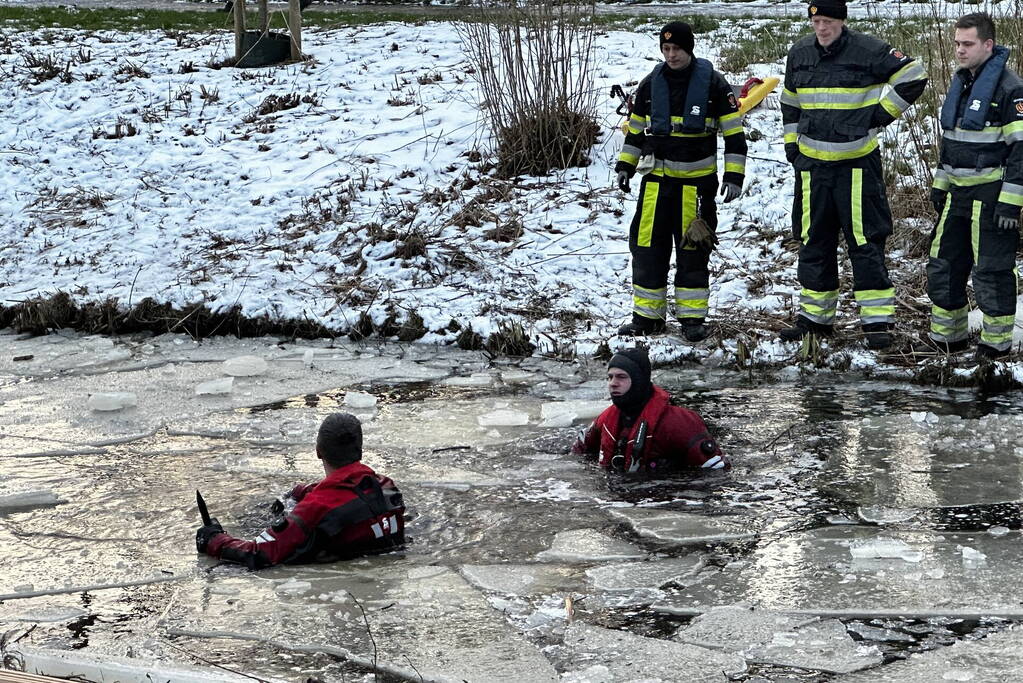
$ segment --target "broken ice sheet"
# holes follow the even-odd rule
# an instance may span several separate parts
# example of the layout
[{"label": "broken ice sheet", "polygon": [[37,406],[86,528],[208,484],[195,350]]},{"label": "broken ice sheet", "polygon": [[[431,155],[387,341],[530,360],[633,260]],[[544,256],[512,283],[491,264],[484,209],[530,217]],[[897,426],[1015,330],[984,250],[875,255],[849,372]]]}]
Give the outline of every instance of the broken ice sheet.
[{"label": "broken ice sheet", "polygon": [[563,592],[580,588],[582,581],[577,569],[555,565],[536,564],[522,565],[501,564],[499,565],[463,565],[460,570],[464,578],[480,589],[490,592],[526,596]]},{"label": "broken ice sheet", "polygon": [[579,529],[560,532],[554,537],[550,548],[537,554],[537,560],[548,562],[556,561],[583,563],[616,560],[641,559],[646,557],[646,553],[641,549],[629,543],[613,538],[593,529]]},{"label": "broken ice sheet", "polygon": [[890,538],[877,537],[877,538],[862,539],[850,543],[849,550],[854,559],[899,559],[909,562],[920,562],[923,558],[923,553],[913,548],[901,540]]},{"label": "broken ice sheet", "polygon": [[509,409],[499,409],[477,416],[477,422],[482,427],[498,427],[521,426],[529,424],[529,415],[525,412]]},{"label": "broken ice sheet", "polygon": [[90,395],[87,401],[87,407],[91,410],[101,412],[107,412],[120,410],[127,407],[131,407],[137,405],[137,395],[131,392],[98,392]]},{"label": "broken ice sheet", "polygon": [[201,383],[195,388],[195,395],[219,395],[230,394],[233,388],[234,377],[229,376],[224,378],[219,378]]},{"label": "broken ice sheet", "polygon": [[722,516],[710,517],[703,515],[662,510],[639,508],[621,508],[610,510],[611,515],[624,521],[641,537],[650,538],[672,545],[689,545],[720,541],[738,540],[755,537],[758,523],[751,518],[736,516]]},{"label": "broken ice sheet", "polygon": [[848,634],[844,625],[837,618],[805,626],[792,631],[777,632],[770,643],[753,647],[746,651],[747,658],[757,662],[815,670],[837,674],[849,673],[877,665],[884,660],[877,646],[859,644]]},{"label": "broken ice sheet", "polygon": [[222,366],[224,374],[234,377],[245,377],[261,375],[267,371],[268,367],[266,360],[259,356],[251,355],[245,355],[232,358],[225,360]]},{"label": "broken ice sheet", "polygon": [[631,562],[610,564],[587,569],[585,573],[588,580],[597,591],[626,591],[649,588],[657,589],[667,584],[682,581],[694,574],[703,564],[701,556],[694,554],[686,557],[642,562]]},{"label": "broken ice sheet", "polygon": [[8,510],[20,510],[32,508],[56,506],[65,502],[55,492],[44,490],[33,490],[10,494],[4,494],[0,495],[0,512]]},{"label": "broken ice sheet", "polygon": [[733,652],[740,652],[753,647],[764,646],[772,642],[778,632],[786,632],[816,621],[816,617],[810,617],[763,609],[754,610],[742,605],[729,605],[715,607],[695,618],[675,635],[675,639],[682,642]]},{"label": "broken ice sheet", "polygon": [[[575,671],[594,670],[595,666],[608,673],[608,681],[676,681],[720,683],[730,676],[746,672],[746,664],[744,658],[735,654],[719,652],[693,645],[639,636],[623,631],[605,629],[574,621],[565,629],[564,644],[571,654],[569,660],[577,667]],[[574,680],[583,680],[577,676]]]},{"label": "broken ice sheet", "polygon": [[375,408],[378,400],[376,396],[368,393],[356,391],[348,391],[345,395],[344,402],[347,407],[357,410],[362,410]]}]

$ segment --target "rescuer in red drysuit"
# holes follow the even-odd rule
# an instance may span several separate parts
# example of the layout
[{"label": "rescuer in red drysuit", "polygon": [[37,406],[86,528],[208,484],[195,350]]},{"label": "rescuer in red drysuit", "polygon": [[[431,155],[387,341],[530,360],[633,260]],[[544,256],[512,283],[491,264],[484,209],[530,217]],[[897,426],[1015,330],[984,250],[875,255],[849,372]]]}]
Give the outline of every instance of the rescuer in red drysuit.
[{"label": "rescuer in red drysuit", "polygon": [[316,444],[317,457],[322,460],[326,477],[317,483],[297,486],[285,497],[295,502],[277,501],[272,509],[279,516],[255,540],[247,541],[229,536],[215,518],[196,532],[196,551],[221,559],[243,564],[252,570],[283,563],[324,562],[351,558],[400,548],[404,543],[404,507],[401,494],[392,480],[377,474],[362,462],[362,430],[360,421],[351,414],[335,413],[327,417],[319,428]]},{"label": "rescuer in red drysuit", "polygon": [[725,469],[730,467],[730,462],[710,435],[703,420],[696,412],[671,404],[667,391],[651,383],[651,364],[644,348],[631,348],[618,351],[608,364],[608,387],[613,405],[605,410],[574,443],[573,453],[597,455],[599,466],[625,472],[654,471],[676,468],[694,468]]}]

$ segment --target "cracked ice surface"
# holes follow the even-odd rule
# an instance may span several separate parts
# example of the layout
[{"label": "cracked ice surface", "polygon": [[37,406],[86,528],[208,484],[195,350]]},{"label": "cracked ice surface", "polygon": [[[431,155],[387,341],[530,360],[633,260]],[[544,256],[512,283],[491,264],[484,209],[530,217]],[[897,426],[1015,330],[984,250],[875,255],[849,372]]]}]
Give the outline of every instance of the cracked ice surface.
[{"label": "cracked ice surface", "polygon": [[577,569],[552,565],[539,564],[525,565],[509,565],[462,565],[461,570],[462,575],[477,588],[490,592],[523,596],[542,595],[579,589],[583,585]]},{"label": "cracked ice surface", "polygon": [[[759,546],[745,563],[735,563],[668,598],[654,609],[671,613],[674,608],[706,607],[744,603],[766,609],[840,615],[902,614],[906,615],[963,614],[1019,614],[1021,610],[1016,597],[1023,574],[1023,549],[1018,532],[1000,536],[983,533],[941,533],[842,526],[792,533]],[[920,555],[909,562],[902,558],[854,558],[849,548],[880,539],[894,540]],[[963,547],[986,555],[983,565],[964,559]]]},{"label": "cracked ice surface", "polygon": [[770,642],[752,647],[746,653],[747,658],[752,661],[840,674],[852,672],[878,665],[883,661],[877,646],[857,644],[848,634],[844,625],[839,620],[828,620],[818,623],[806,625],[793,631],[775,633]]},{"label": "cracked ice surface", "polygon": [[704,515],[640,508],[620,508],[609,510],[610,514],[628,524],[639,536],[672,545],[691,545],[719,541],[739,540],[756,537],[756,532],[751,530],[757,524],[754,520],[733,516],[709,517]]},{"label": "cracked ice surface", "polygon": [[909,659],[842,677],[842,683],[939,683],[945,681],[969,681],[973,683],[1000,683],[1023,680],[1023,662],[1019,655],[1023,645],[1023,630],[1016,627],[1003,632],[990,634],[983,639],[959,641],[950,646],[911,655]]},{"label": "cracked ice surface", "polygon": [[776,634],[780,632],[788,632],[800,626],[816,621],[816,618],[768,610],[753,610],[744,606],[733,606],[729,605],[713,608],[692,620],[689,625],[680,630],[675,637],[677,641],[733,652],[741,652],[753,647],[765,645],[773,641]]},{"label": "cracked ice surface", "polygon": [[633,544],[613,538],[593,529],[579,529],[557,533],[549,549],[538,553],[537,559],[546,562],[568,562],[585,563],[618,560],[641,559],[646,557],[646,552]]},{"label": "cracked ice surface", "polygon": [[595,680],[620,681],[645,681],[650,683],[678,681],[683,671],[685,681],[700,682],[725,682],[728,675],[746,671],[746,663],[740,655],[719,652],[702,647],[634,635],[627,632],[606,629],[576,622],[566,628],[564,642],[572,654],[573,669],[577,672],[572,680],[582,681],[598,672],[608,677]]}]

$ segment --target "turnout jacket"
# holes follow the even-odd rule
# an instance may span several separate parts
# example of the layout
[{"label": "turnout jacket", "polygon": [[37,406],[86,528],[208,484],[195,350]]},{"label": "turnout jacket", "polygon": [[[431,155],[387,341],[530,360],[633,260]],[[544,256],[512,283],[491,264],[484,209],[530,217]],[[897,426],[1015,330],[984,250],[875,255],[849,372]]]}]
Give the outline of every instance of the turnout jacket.
[{"label": "turnout jacket", "polygon": [[838,162],[853,163],[878,149],[877,135],[882,128],[901,116],[923,92],[927,81],[924,65],[878,39],[843,27],[842,35],[827,48],[821,46],[813,34],[797,41],[788,53],[781,101],[786,158],[803,170],[824,164]]},{"label": "turnout jacket", "polygon": [[[651,470],[686,467],[721,469],[730,467],[730,463],[708,431],[703,419],[692,410],[670,404],[670,397],[665,390],[655,385],[651,397],[635,420],[623,420],[621,411],[613,405],[606,409],[582,434],[573,446],[573,452],[580,454],[597,454],[600,467],[610,468],[614,465],[626,471]],[[640,447],[639,458],[636,457],[637,437],[644,422],[647,433]],[[613,463],[616,455],[623,456],[618,461]]]},{"label": "turnout jacket", "polygon": [[282,563],[320,562],[354,558],[361,555],[389,551],[404,544],[404,507],[401,495],[393,481],[376,473],[362,462],[355,462],[337,469],[318,483],[295,487],[290,495],[298,501],[294,509],[278,518],[254,540],[250,541],[235,538],[225,533],[214,536],[207,545],[206,553],[216,558],[244,564],[253,570]]},{"label": "turnout jacket", "polygon": [[697,133],[688,133],[681,130],[685,112],[686,96],[695,71],[696,61],[695,57],[685,69],[675,71],[665,66],[664,71],[668,83],[671,121],[673,131],[668,135],[653,135],[651,131],[651,79],[657,71],[648,75],[638,86],[624,144],[615,168],[615,172],[625,171],[631,176],[635,173],[640,156],[653,154],[657,162],[650,175],[687,180],[694,185],[709,180],[717,181],[717,134],[719,130],[724,139],[724,182],[731,182],[741,187],[744,181],[747,147],[737,101],[731,87],[719,72],[711,70],[704,131]]},{"label": "turnout jacket", "polygon": [[[961,127],[967,107],[974,106],[974,86],[976,79],[969,69],[961,69],[952,77],[961,81],[961,91],[956,106],[954,127],[943,130],[938,167],[934,173],[933,189],[939,192],[952,192],[954,205],[957,199],[964,200],[967,212],[973,200],[997,203],[995,210],[997,215],[1018,216],[1023,202],[1023,79],[1009,68],[1003,68],[1000,76],[990,74],[998,79],[987,106],[983,130],[967,130]],[[978,71],[978,79],[992,63],[990,59]]]}]

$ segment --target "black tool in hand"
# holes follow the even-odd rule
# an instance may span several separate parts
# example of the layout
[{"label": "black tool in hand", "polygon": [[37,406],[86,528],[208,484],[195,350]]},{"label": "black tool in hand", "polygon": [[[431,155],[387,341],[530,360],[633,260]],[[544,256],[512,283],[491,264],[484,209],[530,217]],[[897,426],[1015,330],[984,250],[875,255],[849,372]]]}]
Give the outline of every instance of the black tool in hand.
[{"label": "black tool in hand", "polygon": [[198,489],[196,492],[196,501],[203,525],[206,526],[212,525],[213,521],[209,513],[206,503]]}]

